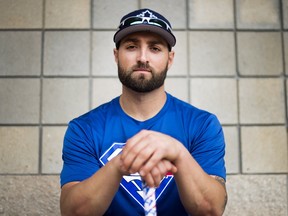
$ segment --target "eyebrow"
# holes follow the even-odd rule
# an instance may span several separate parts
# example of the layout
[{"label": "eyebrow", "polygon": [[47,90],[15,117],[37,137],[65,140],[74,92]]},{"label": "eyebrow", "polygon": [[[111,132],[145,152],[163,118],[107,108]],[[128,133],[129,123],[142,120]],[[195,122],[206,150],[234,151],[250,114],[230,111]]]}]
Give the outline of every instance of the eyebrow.
[{"label": "eyebrow", "polygon": [[[160,40],[154,39],[153,40],[149,40],[148,43],[150,45],[157,45],[157,44],[165,46],[166,44],[164,40]],[[125,44],[123,43],[127,43],[131,42],[134,43],[138,43],[140,40],[136,38],[130,37],[132,38],[128,37],[125,39],[124,39],[122,43]]]},{"label": "eyebrow", "polygon": [[122,43],[129,43],[130,42],[135,43],[139,42],[139,40],[135,38],[127,38],[123,40]]}]

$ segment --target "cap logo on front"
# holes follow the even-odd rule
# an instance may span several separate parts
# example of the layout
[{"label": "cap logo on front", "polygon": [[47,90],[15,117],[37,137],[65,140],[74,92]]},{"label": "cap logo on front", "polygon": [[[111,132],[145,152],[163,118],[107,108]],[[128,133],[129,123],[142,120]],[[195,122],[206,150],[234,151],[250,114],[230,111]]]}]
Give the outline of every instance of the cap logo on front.
[{"label": "cap logo on front", "polygon": [[158,19],[158,17],[153,14],[153,13],[148,10],[147,10],[143,12],[136,16],[139,17],[145,17],[154,18]]},{"label": "cap logo on front", "polygon": [[126,15],[121,19],[120,24],[117,31],[114,35],[114,41],[117,45],[120,40],[129,34],[136,32],[146,31],[155,33],[159,35],[164,38],[167,42],[170,48],[174,46],[176,42],[176,39],[172,32],[172,29],[170,24],[168,20],[160,14],[154,11],[147,9],[139,9],[141,10],[134,11]]}]

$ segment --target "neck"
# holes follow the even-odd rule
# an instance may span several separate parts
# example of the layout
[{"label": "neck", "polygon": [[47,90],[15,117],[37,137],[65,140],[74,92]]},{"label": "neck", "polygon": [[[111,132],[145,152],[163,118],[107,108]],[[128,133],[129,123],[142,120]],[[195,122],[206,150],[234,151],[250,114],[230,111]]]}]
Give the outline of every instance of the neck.
[{"label": "neck", "polygon": [[120,104],[125,113],[135,119],[140,121],[144,121],[149,119],[153,117],[161,110],[164,105],[166,101],[166,94],[164,90],[164,86],[160,87],[160,88],[148,93],[139,93],[129,89],[127,89],[124,85],[123,88],[122,94],[120,98]]}]

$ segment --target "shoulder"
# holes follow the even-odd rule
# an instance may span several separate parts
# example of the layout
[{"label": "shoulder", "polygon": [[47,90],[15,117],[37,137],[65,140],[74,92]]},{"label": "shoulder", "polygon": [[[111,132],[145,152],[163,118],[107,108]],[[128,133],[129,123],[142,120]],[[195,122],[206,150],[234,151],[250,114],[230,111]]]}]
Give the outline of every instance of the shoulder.
[{"label": "shoulder", "polygon": [[216,115],[210,112],[196,107],[190,104],[170,95],[169,94],[170,100],[171,106],[170,106],[172,111],[169,111],[175,113],[176,117],[179,122],[180,120],[184,127],[183,127],[189,135],[187,136],[193,136],[193,139],[196,139],[196,137],[211,136],[216,133],[217,134],[221,133],[222,128],[221,124]]},{"label": "shoulder", "polygon": [[103,129],[103,126],[107,120],[108,119],[115,113],[115,108],[114,104],[117,103],[117,98],[114,98],[114,99],[95,108],[86,113],[75,118],[71,120],[68,124],[66,135],[73,134],[82,134],[88,136],[96,132],[101,134]]},{"label": "shoulder", "polygon": [[187,102],[181,100],[169,94],[167,94],[169,98],[171,105],[172,108],[183,115],[184,115],[185,119],[189,119],[194,121],[192,122],[199,121],[205,121],[209,119],[213,119],[217,121],[217,117],[212,113],[206,110],[201,109]]},{"label": "shoulder", "polygon": [[87,124],[100,123],[106,119],[107,115],[111,115],[111,113],[115,112],[116,107],[115,104],[117,104],[119,97],[116,97],[110,101],[103,104],[89,111],[88,112],[73,119],[70,123],[76,122],[80,124]]}]

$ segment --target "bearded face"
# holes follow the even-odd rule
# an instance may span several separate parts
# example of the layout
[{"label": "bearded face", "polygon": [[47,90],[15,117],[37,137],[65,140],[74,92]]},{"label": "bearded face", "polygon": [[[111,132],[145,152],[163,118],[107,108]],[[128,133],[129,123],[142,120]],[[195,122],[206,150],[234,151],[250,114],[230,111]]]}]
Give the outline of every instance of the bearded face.
[{"label": "bearded face", "polygon": [[[157,89],[163,85],[166,78],[167,73],[168,69],[168,62],[165,67],[162,71],[158,72],[157,72],[147,64],[139,62],[138,63],[138,64],[133,66],[132,68],[125,70],[120,61],[118,61],[118,75],[119,79],[123,85],[132,90],[141,93],[145,93],[150,92],[156,89]],[[147,72],[151,73],[149,77],[147,74],[136,74],[138,75],[133,74],[134,72],[138,70],[138,69],[147,71]]]}]

